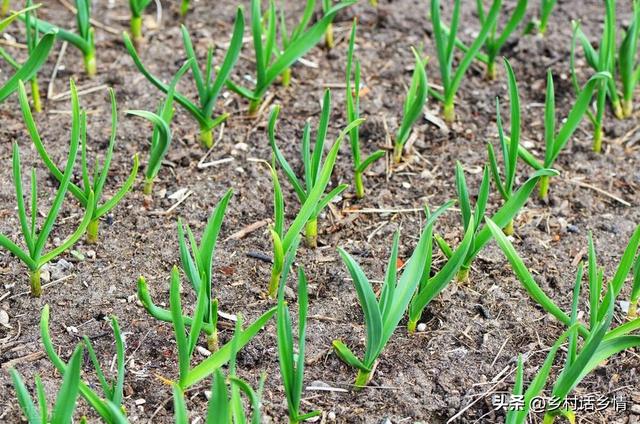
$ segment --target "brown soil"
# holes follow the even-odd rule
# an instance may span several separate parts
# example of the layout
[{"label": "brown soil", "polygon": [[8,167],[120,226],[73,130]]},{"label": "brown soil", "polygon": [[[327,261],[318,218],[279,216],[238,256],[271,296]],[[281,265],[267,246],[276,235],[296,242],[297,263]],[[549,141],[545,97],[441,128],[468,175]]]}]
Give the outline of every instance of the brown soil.
[{"label": "brown soil", "polygon": [[[158,197],[150,211],[144,208],[140,182],[103,223],[97,247],[80,242],[73,248],[86,257],[62,256],[74,266],[51,277],[67,279],[45,289],[41,300],[24,295],[27,278],[24,266],[6,252],[0,253],[0,308],[9,314],[11,328],[0,327],[0,422],[20,422],[20,412],[6,367],[13,363],[32,387],[34,375],[40,373],[52,397],[61,380],[46,357],[32,355],[42,351],[37,325],[43,304],[51,305],[51,333],[61,355],[66,358],[84,333],[92,338],[103,364],[111,362],[115,348],[106,316],[116,315],[127,338],[126,408],[133,422],[171,422],[171,390],[158,381],[157,375],[173,378],[178,372],[171,326],[151,319],[135,299],[137,276],[146,276],[155,302],[168,302],[168,271],[179,262],[175,224],[179,215],[199,233],[214,205],[229,187],[235,192],[226,215],[215,257],[215,292],[223,312],[240,313],[251,321],[273,304],[262,296],[269,279],[269,265],[246,256],[252,252],[270,254],[270,240],[265,226],[239,240],[226,240],[229,235],[271,215],[271,182],[264,166],[250,159],[271,157],[265,131],[266,113],[253,120],[245,116],[246,101],[226,94],[217,109],[231,113],[224,134],[208,160],[234,159],[202,170],[197,165],[204,152],[196,141],[198,130],[192,119],[180,108],[173,123],[174,141],[154,189]],[[517,354],[526,355],[526,376],[531,377],[564,327],[534,304],[516,279],[497,246],[491,242],[475,261],[470,285],[451,284],[425,311],[426,331],[410,337],[401,325],[382,355],[371,387],[359,392],[306,391],[303,410],[321,409],[327,422],[444,422],[466,407],[459,422],[502,422],[503,412],[492,412],[490,390],[511,390]],[[500,96],[507,119],[506,83],[501,68],[496,82],[485,82],[481,65],[472,65],[457,98],[458,121],[447,133],[422,120],[416,127],[415,153],[407,163],[388,175],[383,161],[373,165],[366,178],[367,198],[357,202],[348,191],[320,221],[320,249],[300,249],[298,261],[311,281],[306,380],[348,389],[355,374],[331,352],[331,340],[339,338],[361,352],[365,331],[355,292],[335,247],[342,246],[359,260],[371,279],[382,279],[392,233],[401,227],[401,257],[407,258],[416,241],[422,219],[421,213],[353,213],[348,210],[365,208],[396,209],[438,205],[455,196],[453,172],[456,159],[464,164],[472,192],[476,191],[486,158],[485,143],[496,140],[495,97]],[[640,159],[636,116],[624,122],[607,118],[605,155],[590,152],[590,127],[585,121],[556,163],[563,176],[553,179],[550,202],[530,201],[517,220],[516,248],[545,290],[565,310],[569,308],[576,263],[585,254],[587,233],[592,230],[606,277],[612,277],[621,253],[640,218]],[[413,61],[409,46],[424,43],[427,54],[434,57],[426,1],[406,0],[382,1],[377,12],[362,2],[336,19],[336,48],[329,52],[318,47],[305,57],[318,67],[296,65],[291,89],[274,86],[269,92],[283,107],[277,133],[280,146],[296,166],[304,120],[317,121],[323,88],[343,83],[346,44],[352,16],[359,16],[358,53],[369,92],[363,99],[363,114],[368,120],[362,131],[366,153],[385,145],[385,125],[395,131]],[[558,115],[564,117],[574,98],[568,75],[570,19],[580,19],[587,34],[598,35],[602,16],[600,1],[559,1],[546,38],[514,36],[504,52],[515,68],[522,98],[524,138],[541,147],[545,73],[550,67],[555,75]],[[83,88],[105,84],[116,89],[119,111],[118,143],[106,192],[113,193],[126,178],[134,152],[146,153],[150,127],[143,121],[124,116],[125,109],[154,109],[162,97],[135,69],[118,36],[97,28],[98,76],[89,81],[80,69],[81,59],[75,48],[68,49],[55,82],[55,93],[64,92],[71,77]],[[15,95],[0,107],[0,179],[0,231],[17,240],[19,236],[11,174],[11,142],[19,142],[25,170],[37,166],[42,214],[56,187],[40,164],[24,127]],[[261,372],[268,372],[262,410],[274,423],[286,420],[286,404],[279,376],[274,321],[238,355],[240,374],[255,385]],[[184,58],[175,6],[165,6],[161,30],[146,29],[147,41],[140,56],[153,72],[168,81]],[[630,351],[617,356],[581,382],[575,393],[620,394],[638,404],[638,354]],[[226,44],[234,16],[233,2],[196,1],[186,21],[201,55],[210,43]],[[58,163],[64,162],[70,131],[69,102],[49,99],[36,119],[45,143]],[[91,155],[103,152],[109,133],[107,89],[81,96],[82,106],[88,110]],[[95,19],[119,31],[127,28],[126,1],[110,8],[96,1]],[[63,239],[80,220],[77,206],[69,200],[52,235]],[[582,415],[589,423],[636,422],[630,412],[607,411]],[[344,125],[344,89],[334,88],[331,132],[334,136]],[[456,212],[450,212],[436,224],[438,232],[455,241],[461,235]],[[73,15],[55,1],[40,12],[45,19],[70,26]],[[206,383],[189,392],[191,418],[204,415]],[[345,144],[332,183],[351,182],[349,151]],[[468,41],[476,27],[472,1],[465,1],[462,37]],[[251,46],[247,42],[234,77],[252,76]],[[194,193],[170,215],[156,214],[175,203],[167,197],[181,188]],[[45,92],[59,46],[39,75]],[[630,208],[574,181],[593,185],[632,204]],[[292,219],[298,204],[291,189],[286,191],[287,214]],[[438,84],[437,62],[429,63],[429,79]],[[193,96],[190,78],[184,78],[180,90]],[[230,338],[231,324],[224,322],[223,339]],[[195,298],[185,286],[184,305]],[[531,171],[521,164],[519,182]],[[436,115],[439,106],[431,100],[427,108]],[[9,32],[22,41],[18,24]],[[9,70],[3,62],[0,69],[4,81]],[[492,209],[501,204],[497,196],[491,197]],[[616,312],[616,323],[624,321],[624,313]],[[80,412],[92,415],[81,401]],[[620,298],[627,300],[629,286]]]}]

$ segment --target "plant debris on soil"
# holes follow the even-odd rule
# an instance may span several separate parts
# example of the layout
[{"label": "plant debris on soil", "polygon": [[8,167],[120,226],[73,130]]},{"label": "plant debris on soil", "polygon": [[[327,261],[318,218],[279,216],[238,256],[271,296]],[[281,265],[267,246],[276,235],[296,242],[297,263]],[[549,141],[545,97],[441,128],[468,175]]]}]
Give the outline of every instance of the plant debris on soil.
[{"label": "plant debris on soil", "polygon": [[[504,412],[493,410],[492,395],[512,389],[519,353],[525,358],[525,378],[531,377],[564,327],[529,298],[496,245],[491,242],[474,263],[469,284],[452,283],[423,313],[424,331],[409,336],[402,324],[381,356],[372,384],[360,392],[350,391],[355,373],[330,350],[334,338],[362,350],[365,331],[356,293],[335,247],[341,246],[354,256],[373,280],[382,280],[394,230],[401,229],[400,257],[407,260],[419,236],[425,204],[435,207],[455,197],[454,166],[457,159],[464,165],[471,190],[475,195],[486,159],[486,141],[496,141],[495,97],[509,107],[503,68],[495,81],[485,81],[482,65],[474,62],[457,96],[457,123],[447,128],[437,118],[439,105],[430,99],[426,108],[429,119],[418,120],[411,149],[404,163],[390,171],[390,160],[376,162],[365,175],[366,198],[357,201],[349,188],[319,218],[319,249],[300,248],[297,259],[308,276],[310,301],[303,408],[323,410],[322,422],[503,422]],[[170,269],[179,262],[176,227],[179,216],[199,234],[211,211],[229,187],[235,191],[225,217],[214,261],[214,288],[222,312],[243,315],[248,323],[274,304],[263,296],[269,281],[271,245],[267,224],[272,217],[272,189],[268,168],[255,160],[272,157],[266,133],[268,107],[255,118],[246,116],[247,101],[225,91],[217,110],[231,113],[208,156],[198,142],[198,126],[178,105],[172,127],[174,141],[154,186],[156,196],[150,208],[145,208],[141,180],[101,224],[99,245],[88,245],[83,239],[43,272],[44,295],[39,300],[28,296],[26,268],[6,251],[0,252],[0,365],[0,422],[20,422],[21,413],[7,369],[15,366],[29,383],[39,373],[49,394],[55,392],[61,378],[44,354],[39,335],[40,311],[46,302],[51,308],[51,334],[61,356],[67,359],[83,335],[89,336],[108,371],[116,351],[107,317],[116,315],[126,339],[125,407],[132,422],[173,423],[171,391],[158,377],[176,377],[176,351],[171,325],[152,319],[136,299],[136,279],[143,274],[157,303],[168,305]],[[603,155],[591,152],[591,130],[586,119],[558,160],[548,202],[532,198],[517,217],[514,245],[542,288],[565,310],[569,310],[577,263],[587,255],[587,232],[592,231],[606,279],[611,278],[632,231],[640,220],[640,127],[637,114],[624,122],[607,117]],[[303,123],[318,120],[323,90],[331,87],[334,105],[330,122],[330,136],[345,126],[344,63],[352,17],[359,16],[357,55],[363,66],[362,116],[367,119],[361,130],[364,155],[388,146],[398,124],[414,61],[410,46],[423,46],[428,56],[434,56],[427,2],[420,0],[381,1],[377,11],[364,1],[339,13],[334,23],[336,47],[328,52],[320,44],[293,68],[292,86],[270,88],[271,103],[282,105],[277,134],[278,145],[296,168]],[[163,97],[136,69],[123,46],[120,32],[128,26],[127,2],[94,2],[93,17],[105,26],[96,28],[98,75],[90,80],[84,75],[80,53],[67,48],[54,81],[50,80],[60,43],[40,73],[41,87],[52,85],[43,112],[35,116],[44,144],[57,164],[65,160],[70,132],[69,78],[78,83],[81,105],[87,110],[90,157],[104,153],[110,130],[108,87],[115,88],[119,112],[118,139],[106,192],[114,193],[128,175],[133,154],[147,151],[152,126],[122,113],[129,109],[154,110]],[[558,1],[545,37],[514,35],[502,53],[510,59],[520,86],[524,143],[538,153],[544,142],[543,118],[546,70],[550,68],[555,76],[558,116],[565,116],[575,98],[569,75],[570,20],[579,19],[585,33],[599,33],[603,6],[597,1]],[[11,144],[20,143],[24,170],[36,167],[43,207],[51,201],[56,184],[43,167],[27,134],[15,94],[0,107],[0,211],[0,232],[15,238],[19,226],[11,177]],[[625,350],[584,379],[574,393],[578,396],[591,393],[626,401],[624,412],[613,407],[581,415],[588,423],[638,423],[640,356]],[[238,374],[255,385],[263,371],[267,373],[262,414],[271,422],[285,422],[286,401],[279,375],[275,325],[273,319],[238,355]],[[138,51],[151,71],[167,82],[184,60],[177,3],[164,4],[161,24],[156,23],[155,10],[144,17],[146,43]],[[233,24],[237,2],[194,1],[186,22],[198,53],[210,45],[220,46],[215,57],[220,61]],[[54,244],[72,231],[80,217],[69,200],[52,235]],[[451,211],[436,223],[435,231],[454,243],[462,238],[458,214]],[[40,17],[63,26],[73,21],[73,14],[56,0],[41,7]],[[207,382],[186,393],[192,419],[205,416]],[[348,147],[345,142],[334,172],[333,185],[352,181]],[[463,1],[461,38],[472,39],[477,21],[472,0]],[[253,74],[251,43],[247,41],[232,77],[239,81]],[[220,319],[221,339],[226,342],[233,334],[233,321]],[[285,190],[286,211],[294,211],[299,203],[292,190]],[[428,64],[429,83],[438,84],[437,62]],[[286,1],[286,11],[301,14],[303,2]],[[523,183],[531,169],[520,163],[518,181]],[[196,93],[186,80],[178,88],[188,96]],[[98,419],[80,400],[78,412]],[[185,291],[183,305],[193,305],[193,294]],[[622,15],[629,17],[629,4],[619,5]],[[618,308],[614,320],[623,322],[625,314]],[[3,80],[10,67],[2,62],[0,70]],[[497,194],[489,200],[494,209],[500,203]],[[20,27],[9,30],[20,40]],[[436,266],[444,259],[438,251]]]}]

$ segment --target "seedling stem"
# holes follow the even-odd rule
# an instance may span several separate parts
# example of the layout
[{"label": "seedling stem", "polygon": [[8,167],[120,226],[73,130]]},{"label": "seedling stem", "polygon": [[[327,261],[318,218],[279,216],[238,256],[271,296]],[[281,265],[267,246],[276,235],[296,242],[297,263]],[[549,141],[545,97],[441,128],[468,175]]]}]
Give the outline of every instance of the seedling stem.
[{"label": "seedling stem", "polygon": [[100,223],[99,219],[95,219],[91,221],[90,222],[87,227],[87,242],[90,244],[95,244],[98,242],[98,238],[99,224]]},{"label": "seedling stem", "polygon": [[41,269],[39,268],[30,272],[30,279],[31,295],[34,297],[40,297],[42,293],[41,282]]},{"label": "seedling stem", "polygon": [[317,248],[317,240],[318,236],[317,227],[317,218],[312,218],[306,223],[305,232],[306,240],[308,247],[313,248]]}]

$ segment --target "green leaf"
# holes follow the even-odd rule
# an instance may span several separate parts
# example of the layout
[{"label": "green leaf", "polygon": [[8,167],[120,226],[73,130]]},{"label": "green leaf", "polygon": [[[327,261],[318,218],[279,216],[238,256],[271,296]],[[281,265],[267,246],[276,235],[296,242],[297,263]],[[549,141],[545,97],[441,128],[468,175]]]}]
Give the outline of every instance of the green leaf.
[{"label": "green leaf", "polygon": [[63,377],[63,381],[57,396],[52,416],[51,424],[67,424],[71,421],[76,405],[76,400],[78,396],[83,347],[80,343],[76,348],[67,366]]},{"label": "green leaf", "polygon": [[[231,344],[227,343],[217,351],[190,370],[189,374],[181,383],[181,388],[186,389],[212,374],[217,369],[229,361],[231,354]],[[272,308],[266,312],[255,321],[249,327],[238,334],[237,348],[240,349],[244,347],[264,326],[274,314],[277,308]]]},{"label": "green leaf", "polygon": [[362,361],[360,361],[342,341],[338,340],[334,340],[332,343],[333,348],[340,359],[347,364],[353,367],[368,373],[371,369],[364,365]]},{"label": "green leaf", "polygon": [[19,81],[26,81],[31,80],[46,61],[49,53],[55,40],[55,33],[46,33],[39,41],[35,49],[31,53],[26,62],[15,72],[11,78],[0,87],[0,103],[2,102],[14,92],[18,89]]}]

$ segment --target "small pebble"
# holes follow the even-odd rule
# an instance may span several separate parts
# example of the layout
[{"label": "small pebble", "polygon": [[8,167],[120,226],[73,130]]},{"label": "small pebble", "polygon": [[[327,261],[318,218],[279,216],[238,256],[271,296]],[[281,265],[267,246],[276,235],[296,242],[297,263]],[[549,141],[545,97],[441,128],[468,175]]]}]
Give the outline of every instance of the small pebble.
[{"label": "small pebble", "polygon": [[421,323],[417,325],[417,331],[420,332],[425,332],[427,327],[425,323]]},{"label": "small pebble", "polygon": [[134,401],[134,403],[136,406],[140,406],[146,404],[146,400],[141,398],[142,399],[138,399]]},{"label": "small pebble", "polygon": [[201,346],[196,346],[196,349],[202,356],[207,357],[211,356],[211,352],[205,348]]}]

